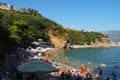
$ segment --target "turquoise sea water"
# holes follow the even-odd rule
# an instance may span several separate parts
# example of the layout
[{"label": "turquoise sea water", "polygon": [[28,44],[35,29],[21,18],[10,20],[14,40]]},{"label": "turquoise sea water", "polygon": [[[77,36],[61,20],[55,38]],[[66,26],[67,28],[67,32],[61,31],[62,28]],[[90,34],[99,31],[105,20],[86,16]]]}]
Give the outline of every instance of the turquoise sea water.
[{"label": "turquoise sea water", "polygon": [[[73,66],[73,64],[74,62],[75,64],[76,62],[78,69],[81,64],[85,64],[90,61],[91,61],[91,68],[95,68],[101,65],[99,64],[102,63],[107,65],[105,66],[113,66],[120,65],[120,47],[112,47],[108,48],[86,48],[72,49],[65,51],[65,53],[63,55],[64,58],[67,58],[69,59],[69,63],[68,61],[69,65],[68,63],[69,66]],[[65,60],[67,59],[63,59]],[[77,62],[78,60],[78,64]]]}]

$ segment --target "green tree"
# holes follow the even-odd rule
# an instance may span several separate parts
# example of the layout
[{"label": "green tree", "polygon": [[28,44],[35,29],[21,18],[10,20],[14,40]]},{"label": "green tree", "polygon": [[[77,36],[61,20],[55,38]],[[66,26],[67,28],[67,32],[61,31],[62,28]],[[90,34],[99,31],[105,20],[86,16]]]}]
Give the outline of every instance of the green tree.
[{"label": "green tree", "polygon": [[28,28],[27,23],[25,21],[21,20],[19,21],[14,21],[14,23],[11,27],[10,25],[9,28],[8,28],[10,32],[10,38],[14,39],[17,43],[18,45],[19,46],[23,46],[21,47],[25,46],[27,46],[25,45],[29,42],[27,42],[28,38],[27,32]]}]

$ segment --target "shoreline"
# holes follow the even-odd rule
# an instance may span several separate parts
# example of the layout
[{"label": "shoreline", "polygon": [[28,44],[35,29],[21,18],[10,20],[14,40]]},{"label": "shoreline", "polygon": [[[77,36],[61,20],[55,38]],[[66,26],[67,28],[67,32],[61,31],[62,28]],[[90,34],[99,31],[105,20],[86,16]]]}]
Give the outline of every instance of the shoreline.
[{"label": "shoreline", "polygon": [[[92,75],[92,78],[96,78],[97,79],[99,77],[99,78],[102,78],[100,80],[102,80],[103,78],[108,77],[112,79],[112,77],[109,77],[109,75],[106,75],[106,76],[103,75],[102,76],[98,75],[99,74],[99,67],[102,70],[110,68],[104,64],[101,63],[100,66],[97,67],[94,67],[94,68],[90,68],[91,65],[92,65],[90,61],[90,64],[88,64],[89,62],[86,64],[80,66],[80,68],[77,68],[74,66],[74,67],[71,67],[72,66],[66,65],[63,63],[58,62],[58,64],[59,66],[57,66],[57,68],[60,68],[59,70],[60,73],[61,71],[67,71],[70,70],[72,72],[72,74],[80,74],[81,77],[83,77],[85,79],[87,74],[90,73],[90,75]],[[83,71],[81,70],[81,66],[85,66],[86,67],[86,70],[85,71],[83,70]],[[105,71],[103,71],[104,73],[103,74],[106,74],[106,72]],[[54,54],[50,51],[50,54]],[[113,67],[110,67],[111,69],[114,68],[114,66]],[[88,67],[86,67],[86,65],[88,65]],[[59,50],[58,48],[57,50]],[[56,73],[54,74],[55,75]],[[61,68],[61,67],[63,67]],[[95,72],[94,71],[95,70]],[[96,70],[98,70],[96,71]],[[96,73],[96,72],[98,72]],[[56,52],[57,52],[57,51]],[[50,58],[50,57],[49,57]],[[74,63],[73,63],[74,64]],[[117,68],[116,69],[117,69]],[[120,69],[120,68],[119,68]],[[81,72],[82,71],[82,72]],[[116,75],[117,75],[117,74]],[[93,76],[94,76],[94,77]]]},{"label": "shoreline", "polygon": [[[61,49],[57,49],[50,51],[46,52],[45,54],[46,55],[42,57],[47,60],[49,61],[47,62],[52,62],[53,60],[61,64],[61,65],[65,65],[63,66],[74,68],[74,65],[76,65],[76,69],[80,69],[78,68],[82,65],[88,64],[86,63],[81,64],[80,61],[81,60],[78,60],[74,61],[71,65],[70,60],[70,58],[62,56],[66,53],[64,53],[65,51],[65,49],[63,49],[59,48]],[[90,69],[99,67],[101,64],[100,65],[95,67],[91,66],[90,65]],[[88,61],[89,62],[93,63],[94,62]],[[92,64],[91,63],[91,65],[92,65]]]},{"label": "shoreline", "polygon": [[[71,78],[75,77],[76,78],[81,77],[83,80],[89,78],[87,75],[91,76],[91,78],[95,78],[96,79],[101,76],[98,75],[98,71],[96,74],[94,71],[94,70],[99,67],[96,67],[91,69],[90,66],[92,65],[91,62],[89,62],[85,64],[79,66],[79,68],[75,67],[78,65],[73,63],[73,66],[72,66],[65,64],[67,60],[67,58],[64,59],[66,60],[62,60],[63,62],[64,63],[58,62],[60,61],[56,59],[58,59],[63,55],[65,50],[60,48],[56,48],[53,50],[49,50],[45,52],[45,55],[40,56],[39,55],[37,59],[39,59],[49,63],[58,69],[58,72],[53,72],[48,74],[51,76],[45,75],[44,76],[46,79],[43,78],[43,80],[48,80],[50,78],[54,78],[58,80],[61,80],[61,74],[64,73],[66,77],[66,74],[67,76],[69,71]],[[43,76],[40,75],[38,76],[42,79]],[[32,60],[37,58],[31,58],[33,59],[29,59]],[[54,64],[54,62],[57,62],[57,64]],[[99,68],[104,69],[102,67]],[[35,56],[37,56],[36,54]],[[65,78],[64,80],[66,80]],[[101,78],[100,80],[102,80]]]},{"label": "shoreline", "polygon": [[[51,53],[54,52],[54,51],[57,52],[59,49],[56,50],[56,49],[52,51],[47,52],[46,55],[44,56],[44,59],[46,59],[46,55],[47,55],[47,58],[49,63],[50,62],[54,67],[58,68],[60,73],[59,74],[61,74],[62,73],[62,71],[69,71],[70,70],[72,74],[75,74],[75,75],[80,74],[81,77],[83,78],[86,78],[87,73],[90,73],[91,75],[94,75],[94,77],[96,77],[97,78],[97,74],[93,74],[92,69],[90,69],[91,62],[88,62],[87,64],[84,64],[80,66],[80,68],[77,68],[77,66],[73,63],[74,64],[74,67],[71,67],[70,65],[64,64],[66,62],[62,63],[57,60],[55,60],[56,58],[52,58],[50,56],[52,56],[52,54],[54,54],[54,53]],[[57,62],[57,65],[53,63],[53,59]],[[81,69],[81,67],[84,67],[85,69],[83,70]],[[56,74],[56,72],[53,72],[54,76]],[[49,58],[47,54],[49,54]],[[61,50],[61,49],[60,50]],[[56,53],[55,54],[56,54]],[[58,53],[57,53],[58,54]],[[60,76],[60,75],[59,76]]]},{"label": "shoreline", "polygon": [[120,47],[120,45],[112,45],[108,44],[110,45],[72,45],[68,47],[72,49],[79,48],[105,48],[116,47]]}]

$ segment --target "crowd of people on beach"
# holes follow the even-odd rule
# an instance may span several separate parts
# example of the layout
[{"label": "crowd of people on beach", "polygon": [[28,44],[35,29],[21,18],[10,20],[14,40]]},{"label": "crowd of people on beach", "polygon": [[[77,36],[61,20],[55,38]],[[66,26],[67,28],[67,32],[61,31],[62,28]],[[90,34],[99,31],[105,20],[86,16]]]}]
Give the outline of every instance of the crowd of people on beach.
[{"label": "crowd of people on beach", "polygon": [[[44,56],[39,56],[36,54],[33,56],[27,56],[23,59],[19,59],[21,60],[16,61],[12,64],[11,64],[9,68],[4,72],[2,77],[1,80],[37,80],[32,78],[34,77],[30,77],[35,75],[31,74],[29,76],[25,76],[23,73],[19,72],[17,68],[18,66],[23,64],[23,62],[31,61],[32,60],[36,59],[36,58],[41,60],[46,62],[56,67],[57,69],[58,67],[58,72],[54,72],[48,74],[51,75],[52,76],[50,76],[46,76],[47,77],[48,77],[47,79],[43,79],[41,80],[103,80],[101,77],[100,76],[102,75],[102,71],[100,67],[99,70],[98,74],[95,74],[94,72],[94,68],[92,69],[90,69],[91,62],[89,62],[86,64],[82,64],[79,68],[79,69],[76,68],[76,64],[73,64],[73,67],[67,66],[66,63],[67,65],[66,61],[65,64],[62,64],[58,62],[55,65],[56,60],[52,60],[49,58],[50,52],[51,51],[47,51]],[[108,78],[107,76],[104,80],[106,80],[110,80],[109,76]],[[54,77],[54,79],[53,79],[50,77],[53,76],[51,77]],[[44,77],[40,75],[38,75],[41,77]],[[36,56],[38,57],[35,58],[35,56]]]}]

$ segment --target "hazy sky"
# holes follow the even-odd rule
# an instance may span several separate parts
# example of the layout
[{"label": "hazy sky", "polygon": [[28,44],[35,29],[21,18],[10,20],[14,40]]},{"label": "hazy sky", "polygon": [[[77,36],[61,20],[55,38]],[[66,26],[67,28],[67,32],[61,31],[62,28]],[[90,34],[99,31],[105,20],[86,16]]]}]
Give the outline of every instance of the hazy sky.
[{"label": "hazy sky", "polygon": [[7,3],[7,4],[11,4],[16,7],[16,6],[28,8],[32,8],[37,10],[41,15],[50,19],[62,25],[62,26],[71,28],[81,30],[81,29],[89,31],[89,30],[96,31],[116,30],[120,30],[120,0],[0,0],[0,2]]}]

